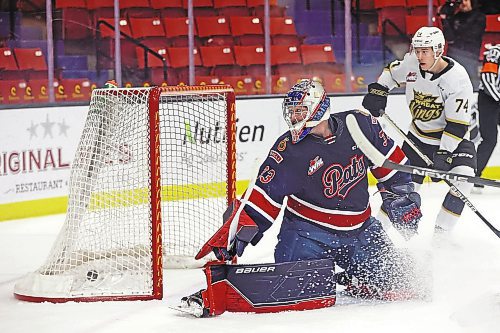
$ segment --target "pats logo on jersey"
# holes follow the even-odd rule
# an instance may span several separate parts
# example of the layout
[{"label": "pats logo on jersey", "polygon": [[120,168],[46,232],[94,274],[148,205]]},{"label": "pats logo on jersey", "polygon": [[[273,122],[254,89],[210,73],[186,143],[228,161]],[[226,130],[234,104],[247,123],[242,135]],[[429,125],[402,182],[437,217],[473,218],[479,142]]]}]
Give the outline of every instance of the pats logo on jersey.
[{"label": "pats logo on jersey", "polygon": [[444,109],[444,104],[441,102],[435,102],[438,96],[434,96],[430,94],[426,94],[413,90],[414,95],[409,105],[410,112],[411,112],[413,120],[419,120],[425,122],[440,118],[441,115]]},{"label": "pats logo on jersey", "polygon": [[323,166],[324,164],[323,159],[318,156],[316,156],[312,161],[311,159],[308,170],[308,175],[310,176],[313,174]]},{"label": "pats logo on jersey", "polygon": [[409,72],[406,77],[406,82],[416,82],[417,78],[417,73],[415,72]]},{"label": "pats logo on jersey", "polygon": [[328,199],[337,196],[341,198],[345,198],[351,189],[363,179],[366,175],[366,167],[364,161],[363,156],[354,155],[351,159],[349,164],[345,167],[339,164],[332,164],[324,171],[322,180],[324,188],[323,193]]}]

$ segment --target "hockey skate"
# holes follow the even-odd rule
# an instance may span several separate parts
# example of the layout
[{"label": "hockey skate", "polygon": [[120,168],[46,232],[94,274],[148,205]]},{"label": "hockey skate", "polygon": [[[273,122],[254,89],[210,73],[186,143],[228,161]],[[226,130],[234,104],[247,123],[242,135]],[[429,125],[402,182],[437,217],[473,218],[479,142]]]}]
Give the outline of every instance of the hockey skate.
[{"label": "hockey skate", "polygon": [[188,296],[182,297],[181,304],[175,307],[171,308],[190,315],[199,318],[209,317],[208,309],[203,307],[203,301],[202,292],[204,291],[203,289],[199,291],[192,294]]}]

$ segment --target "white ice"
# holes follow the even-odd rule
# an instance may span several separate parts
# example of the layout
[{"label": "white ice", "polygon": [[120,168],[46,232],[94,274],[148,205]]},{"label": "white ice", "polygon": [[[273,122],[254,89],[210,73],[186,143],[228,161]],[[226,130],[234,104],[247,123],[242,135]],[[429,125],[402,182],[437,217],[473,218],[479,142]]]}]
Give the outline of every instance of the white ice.
[{"label": "white ice", "polygon": [[[204,284],[204,276],[200,269],[182,270],[165,270],[165,300],[155,301],[43,304],[29,303],[16,300],[12,294],[15,281],[26,273],[34,270],[43,263],[64,219],[62,215],[0,223],[0,333],[23,332],[51,333],[56,332],[120,332],[184,332],[234,332],[287,332],[291,333],[324,332],[352,333],[359,332],[500,332],[500,241],[471,210],[466,207],[460,222],[451,235],[449,244],[434,248],[431,242],[434,220],[447,187],[443,184],[429,184],[422,187],[424,217],[417,237],[406,245],[416,252],[425,253],[432,252],[433,293],[432,300],[378,304],[338,304],[330,308],[309,311],[266,314],[226,313],[216,318],[200,319],[185,316],[167,307],[178,304],[181,297],[201,289]],[[482,214],[500,229],[500,188],[487,188],[483,194],[474,194],[469,197]],[[272,254],[278,228],[276,224],[257,246],[248,248],[241,262],[247,263],[272,261]],[[372,207],[378,207],[380,203],[379,196],[375,194],[372,198]],[[391,234],[398,243],[402,240],[391,230]]]}]

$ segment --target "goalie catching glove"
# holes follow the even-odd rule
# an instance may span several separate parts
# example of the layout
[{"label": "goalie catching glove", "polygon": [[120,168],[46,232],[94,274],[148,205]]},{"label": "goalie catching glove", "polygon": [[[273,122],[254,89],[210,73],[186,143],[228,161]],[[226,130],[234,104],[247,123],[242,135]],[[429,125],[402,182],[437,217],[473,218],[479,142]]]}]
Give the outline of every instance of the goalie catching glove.
[{"label": "goalie catching glove", "polygon": [[408,239],[417,234],[418,224],[422,216],[420,208],[421,204],[421,199],[419,194],[414,191],[414,183],[406,183],[408,184],[392,185],[390,190],[381,187],[380,191],[383,201],[382,208],[387,214],[394,227],[407,239]]},{"label": "goalie catching glove", "polygon": [[219,260],[226,261],[230,261],[236,256],[241,256],[246,246],[251,242],[253,246],[263,237],[262,233],[259,233],[259,229],[254,221],[245,211],[240,200],[236,199],[227,209],[223,216],[224,224],[203,246],[195,257],[197,260],[202,258],[212,251]]}]

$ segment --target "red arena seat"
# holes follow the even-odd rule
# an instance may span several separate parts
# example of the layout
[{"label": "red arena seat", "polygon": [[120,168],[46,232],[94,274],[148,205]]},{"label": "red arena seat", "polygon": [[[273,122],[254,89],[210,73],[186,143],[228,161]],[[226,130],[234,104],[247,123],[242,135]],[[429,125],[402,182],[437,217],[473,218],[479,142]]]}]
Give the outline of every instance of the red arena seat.
[{"label": "red arena seat", "polygon": [[[148,51],[147,56],[148,66],[146,67],[153,68],[163,67],[163,63],[162,60],[156,57],[150,53]],[[137,61],[139,69],[140,68],[145,68],[145,52],[143,48],[141,47],[136,47]],[[168,62],[168,58],[167,51],[166,47],[150,47],[150,48],[161,56]]]},{"label": "red arena seat", "polygon": [[[170,18],[162,18],[166,36],[168,39],[168,45],[176,47],[188,47],[188,17],[174,17]],[[197,35],[196,25],[193,25],[195,46],[200,46],[201,44],[200,40]]]},{"label": "red arena seat", "polygon": [[47,71],[47,65],[43,54],[41,48],[15,48],[14,51],[17,61],[20,70],[43,71]]},{"label": "red arena seat", "polygon": [[485,32],[500,32],[500,14],[495,14],[497,15],[486,15],[486,25]]},{"label": "red arena seat", "polygon": [[320,63],[335,63],[335,59],[332,46],[329,44],[321,44],[307,45],[305,44],[300,46],[304,66],[305,65]]},{"label": "red arena seat", "polygon": [[214,6],[218,11],[219,15],[228,17],[235,16],[248,16],[250,13],[250,11],[246,4],[246,0],[214,0]]},{"label": "red arena seat", "polygon": [[[419,29],[424,26],[427,26],[428,21],[428,17],[425,15],[426,16],[418,15],[408,15],[405,17],[406,23],[406,33],[409,35],[414,35],[418,29]],[[436,26],[436,22],[433,22],[433,25]]]},{"label": "red arena seat", "polygon": [[227,45],[233,45],[234,43],[229,24],[229,20],[227,18],[220,16],[209,16],[205,17],[198,17],[195,19],[196,21],[198,36],[205,39],[205,44],[208,45],[218,46]]},{"label": "red arena seat", "polygon": [[[169,61],[169,65],[174,68],[189,67],[189,48],[185,47],[168,47],[167,52]],[[202,63],[200,53],[198,49],[194,49],[194,54],[195,66],[202,66]]]},{"label": "red arena seat", "polygon": [[225,46],[203,46],[200,48],[201,52],[202,62],[205,67],[212,67],[222,65],[234,65],[235,63],[233,52],[231,47]]},{"label": "red arena seat", "polygon": [[16,61],[13,51],[9,48],[0,48],[0,71],[17,71],[18,67]]},{"label": "red arena seat", "polygon": [[138,39],[142,39],[152,37],[165,37],[165,33],[162,22],[160,18],[129,18],[131,32],[133,37]]},{"label": "red arena seat", "polygon": [[[114,30],[110,28],[106,25],[104,24],[100,24],[99,27],[101,38],[114,38],[115,34]],[[124,18],[119,19],[120,31],[130,36],[132,36],[131,28],[130,27],[129,22]],[[114,23],[115,23],[113,18],[99,18],[98,22],[99,21],[102,21],[114,27]]]}]

